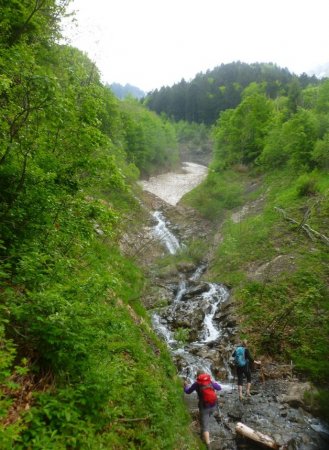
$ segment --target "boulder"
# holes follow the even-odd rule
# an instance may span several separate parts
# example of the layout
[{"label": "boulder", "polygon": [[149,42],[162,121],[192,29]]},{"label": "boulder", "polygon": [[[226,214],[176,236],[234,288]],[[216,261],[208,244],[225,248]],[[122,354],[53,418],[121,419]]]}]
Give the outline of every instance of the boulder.
[{"label": "boulder", "polygon": [[278,400],[282,403],[286,403],[295,408],[305,407],[305,402],[304,397],[306,392],[313,392],[314,388],[311,384],[307,382],[303,383],[297,382],[292,382],[287,385],[287,393],[280,396],[279,395]]},{"label": "boulder", "polygon": [[180,262],[178,263],[177,264],[177,268],[179,272],[184,273],[190,273],[195,271],[196,269],[196,267],[194,263],[190,262]]},{"label": "boulder", "polygon": [[209,291],[209,285],[206,283],[202,283],[187,290],[185,294],[183,295],[182,299],[185,300],[194,299],[192,298],[197,297],[199,296],[205,292]]}]

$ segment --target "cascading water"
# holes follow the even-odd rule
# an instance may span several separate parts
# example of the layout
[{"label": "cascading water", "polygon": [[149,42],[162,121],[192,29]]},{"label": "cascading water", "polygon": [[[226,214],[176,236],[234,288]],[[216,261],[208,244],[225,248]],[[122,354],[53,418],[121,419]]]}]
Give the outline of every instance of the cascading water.
[{"label": "cascading water", "polygon": [[219,329],[214,326],[214,316],[221,301],[225,300],[228,296],[228,293],[224,287],[218,284],[210,283],[210,290],[202,294],[202,298],[208,302],[209,306],[208,312],[205,316],[204,323],[204,328],[202,336],[202,342],[211,342],[216,340],[221,334]]},{"label": "cascading water", "polygon": [[170,254],[174,254],[180,249],[180,245],[177,239],[169,230],[166,225],[166,223],[162,213],[159,211],[155,211],[153,214],[154,219],[156,219],[157,223],[153,230],[154,236],[160,240],[168,250]]},{"label": "cascading water", "polygon": [[183,296],[186,292],[187,291],[186,286],[186,280],[182,277],[179,282],[179,285],[178,290],[176,296],[174,300],[175,303],[177,303],[181,300]]},{"label": "cascading water", "polygon": [[[198,369],[202,369],[212,374],[213,361],[202,355],[204,349],[208,350],[208,346],[214,347],[217,340],[221,337],[223,332],[216,323],[215,316],[220,306],[229,296],[227,289],[221,284],[204,282],[198,285],[201,275],[206,269],[206,265],[202,263],[187,280],[184,274],[180,275],[177,288],[170,305],[162,308],[152,315],[152,323],[155,330],[167,343],[176,362],[180,375],[190,381],[194,379]],[[152,215],[158,222],[154,229],[154,233],[161,241],[171,254],[175,254],[181,246],[176,238],[168,229],[164,218],[161,212],[157,211]],[[193,337],[189,337],[188,342],[182,343],[178,336],[181,329],[190,331]],[[227,364],[224,370],[230,377],[230,372]]]},{"label": "cascading water", "polygon": [[[173,292],[168,305],[158,309],[152,316],[152,323],[155,330],[168,346],[181,377],[190,382],[194,381],[198,369],[212,374],[214,379],[218,379],[225,393],[221,409],[226,411],[226,419],[221,420],[220,425],[214,420],[211,426],[210,433],[214,438],[213,444],[215,449],[237,450],[236,437],[232,432],[228,437],[223,423],[232,425],[240,416],[252,427],[268,434],[273,434],[278,442],[286,444],[281,448],[288,448],[314,450],[323,450],[328,448],[329,428],[317,418],[306,415],[299,409],[288,408],[286,403],[278,402],[280,390],[277,391],[279,384],[258,383],[256,395],[246,403],[239,401],[236,395],[230,395],[233,391],[232,376],[229,365],[229,358],[232,352],[232,336],[235,332],[234,328],[230,328],[230,320],[222,320],[227,316],[230,306],[228,290],[222,284],[199,281],[207,267],[203,263],[192,273],[181,273],[173,291],[171,282],[168,290]],[[175,254],[182,246],[167,228],[163,215],[157,211],[153,215],[158,222],[154,232],[171,254]],[[191,410],[195,410],[197,403],[196,395],[187,396]],[[256,447],[243,441],[243,447],[251,450]],[[227,383],[223,383],[222,379],[228,379]],[[218,378],[217,371],[222,372]],[[225,324],[221,328],[220,323]]]}]

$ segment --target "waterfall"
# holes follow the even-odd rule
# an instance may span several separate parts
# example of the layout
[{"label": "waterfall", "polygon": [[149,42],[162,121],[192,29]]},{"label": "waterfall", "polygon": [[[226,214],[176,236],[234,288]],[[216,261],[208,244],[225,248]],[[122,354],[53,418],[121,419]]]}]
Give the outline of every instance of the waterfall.
[{"label": "waterfall", "polygon": [[200,278],[202,274],[206,269],[207,268],[206,264],[201,264],[196,270],[193,275],[188,279],[191,281],[198,281]]},{"label": "waterfall", "polygon": [[222,286],[214,283],[209,283],[210,290],[202,294],[202,298],[207,301],[209,307],[208,311],[205,315],[204,322],[204,327],[202,337],[202,342],[211,342],[216,340],[220,336],[221,332],[219,329],[214,326],[213,318],[217,310],[219,305],[222,301],[226,300],[229,294],[226,289]]},{"label": "waterfall", "polygon": [[[154,330],[167,345],[179,375],[190,384],[195,381],[197,372],[201,370],[212,375],[213,379],[218,380],[224,393],[225,400],[221,405],[221,410],[227,413],[228,420],[222,415],[220,428],[215,420],[210,431],[221,446],[216,448],[237,449],[234,434],[227,435],[224,427],[241,414],[256,430],[260,427],[265,433],[274,432],[278,442],[285,442],[284,448],[304,448],[304,442],[307,448],[327,448],[324,441],[329,439],[329,427],[319,419],[311,416],[290,408],[279,399],[279,392],[286,392],[287,387],[280,391],[279,384],[259,383],[255,392],[255,397],[245,402],[239,402],[237,393],[233,395],[225,395],[234,393],[236,382],[231,372],[230,361],[232,350],[232,337],[236,331],[234,320],[230,320],[231,307],[228,290],[223,284],[201,280],[202,275],[207,269],[207,265],[203,263],[192,272],[186,263],[176,281],[172,278],[176,272],[172,271],[166,286],[166,306],[162,306],[152,313],[151,319]],[[169,253],[175,254],[182,246],[171,232],[167,229],[165,219],[159,211],[152,214],[157,221],[153,234],[162,241]],[[195,392],[193,396],[188,396],[189,408],[194,411],[197,403],[197,396]],[[246,448],[253,450],[254,446],[246,444]]]},{"label": "waterfall", "polygon": [[[167,344],[178,366],[180,375],[191,382],[195,378],[197,370],[201,369],[212,374],[212,360],[203,356],[217,343],[223,332],[215,321],[215,316],[221,305],[229,296],[228,290],[221,284],[204,282],[196,286],[196,282],[200,280],[202,273],[206,270],[206,266],[203,262],[187,280],[186,274],[180,274],[175,293],[172,298],[171,304],[160,309],[152,315],[152,325],[156,332]],[[152,214],[157,221],[153,231],[154,235],[164,244],[170,254],[175,254],[181,246],[176,237],[168,230],[164,216],[161,212],[157,211]],[[195,336],[195,341],[187,343],[179,341],[175,334],[180,327],[177,328],[176,323],[182,320],[186,322],[183,330],[192,330]],[[197,329],[193,328],[193,318],[196,313],[203,316],[202,324]],[[229,373],[228,364],[223,369]],[[224,388],[232,389],[224,384]],[[186,323],[191,325],[186,328]]]},{"label": "waterfall", "polygon": [[154,211],[153,216],[158,222],[153,231],[154,235],[165,245],[170,254],[174,254],[180,249],[180,245],[177,239],[169,230],[166,225],[165,219],[160,211]]},{"label": "waterfall", "polygon": [[169,346],[171,346],[176,343],[176,341],[173,337],[171,332],[170,331],[166,326],[161,323],[161,318],[158,314],[154,313],[152,316],[152,323],[153,327],[157,330],[158,335],[159,335],[166,341]]},{"label": "waterfall", "polygon": [[186,281],[182,276],[180,279],[178,288],[176,296],[174,300],[175,303],[178,303],[182,298],[186,292],[187,291],[186,286],[187,286]]}]

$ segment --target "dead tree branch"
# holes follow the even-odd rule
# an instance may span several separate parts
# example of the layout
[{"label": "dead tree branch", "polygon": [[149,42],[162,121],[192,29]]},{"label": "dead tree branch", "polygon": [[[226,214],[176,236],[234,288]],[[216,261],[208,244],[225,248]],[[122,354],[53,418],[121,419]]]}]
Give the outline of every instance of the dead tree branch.
[{"label": "dead tree branch", "polygon": [[276,210],[281,213],[285,220],[292,223],[298,227],[298,229],[302,229],[313,242],[316,238],[319,239],[328,246],[329,246],[329,238],[323,234],[320,233],[309,226],[308,224],[304,223],[304,217],[301,223],[292,218],[287,215],[286,211],[281,208],[277,207],[275,207]]}]

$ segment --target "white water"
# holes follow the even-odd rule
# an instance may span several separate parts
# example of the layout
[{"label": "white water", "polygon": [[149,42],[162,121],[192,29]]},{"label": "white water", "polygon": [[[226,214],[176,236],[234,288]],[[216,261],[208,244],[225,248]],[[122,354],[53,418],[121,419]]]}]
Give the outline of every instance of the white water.
[{"label": "white water", "polygon": [[[211,374],[211,369],[212,361],[194,354],[205,345],[215,341],[220,337],[222,332],[215,323],[214,317],[221,303],[226,300],[229,294],[225,287],[216,283],[206,283],[209,289],[198,295],[190,301],[184,300],[184,296],[188,291],[188,282],[197,282],[200,278],[206,267],[202,264],[187,281],[184,275],[180,275],[177,291],[170,306],[152,315],[152,324],[155,330],[162,339],[166,342],[174,357],[179,360],[180,370],[180,375],[190,381],[194,380],[198,370],[201,369]],[[185,345],[175,339],[174,330],[170,330],[171,320],[175,320],[175,314],[179,312],[188,318],[191,315],[191,321],[196,308],[202,310],[204,314],[203,326],[198,335],[198,339],[194,342]],[[181,247],[176,237],[167,228],[165,219],[163,215],[160,211],[156,211],[152,215],[158,222],[154,228],[153,233],[164,245],[170,254],[175,254]],[[231,389],[231,385],[224,385],[223,389]],[[168,323],[167,319],[168,314],[171,318]]]},{"label": "white water", "polygon": [[183,296],[186,292],[187,291],[187,287],[186,280],[183,278],[181,278],[179,282],[179,285],[177,293],[175,298],[174,301],[176,303],[180,302]]},{"label": "white water", "polygon": [[206,313],[204,321],[204,327],[202,339],[202,342],[211,342],[216,340],[220,335],[222,331],[215,327],[213,319],[219,305],[222,301],[226,300],[229,294],[226,289],[222,286],[214,283],[210,283],[210,290],[202,294],[203,299],[207,301],[209,308],[208,313]]},{"label": "white water", "polygon": [[[195,298],[189,299],[183,297],[188,293],[190,284],[199,281],[207,266],[201,266],[187,279],[181,277],[178,282],[178,288],[172,301],[172,305],[165,308],[169,313],[169,321],[167,321],[167,313],[162,316],[162,310],[152,315],[152,321],[154,329],[167,344],[179,369],[180,376],[184,378],[190,383],[195,380],[196,376],[197,370],[201,369],[208,373],[212,373],[212,361],[206,357],[202,357],[203,349],[212,348],[216,348],[216,342],[225,338],[226,330],[222,330],[216,326],[215,316],[222,303],[229,295],[225,287],[215,283],[208,283],[209,290],[198,296],[197,301]],[[182,312],[192,310],[200,307],[204,313],[204,325],[200,335],[195,342],[184,345],[175,338],[174,328],[171,329],[171,324],[175,319],[175,311]],[[180,244],[174,235],[166,230],[165,217],[160,216],[162,229],[157,236],[164,244],[170,254],[174,254],[180,249]],[[309,417],[307,420],[310,428],[316,432],[329,436],[329,429],[327,425],[323,423],[318,419]],[[232,392],[233,390],[232,375],[227,361],[223,360],[224,370],[228,375],[228,383],[224,384],[220,382],[223,391]],[[294,424],[288,420],[288,435],[290,431],[290,427],[295,430]],[[267,420],[260,415],[257,420],[260,423]],[[203,353],[207,355],[207,351]]]},{"label": "white water", "polygon": [[158,314],[154,313],[152,316],[152,324],[154,328],[157,332],[166,342],[170,347],[174,344],[176,343],[176,341],[173,337],[173,335],[167,327],[161,323],[161,318]]},{"label": "white water", "polygon": [[170,231],[167,227],[163,215],[160,211],[155,211],[152,215],[157,221],[157,223],[153,230],[154,236],[158,238],[162,242],[169,252],[170,254],[174,254],[180,249],[180,245],[177,239]]},{"label": "white water", "polygon": [[199,280],[202,274],[205,270],[206,269],[206,265],[200,265],[195,272],[189,279],[191,281],[195,281]]}]

